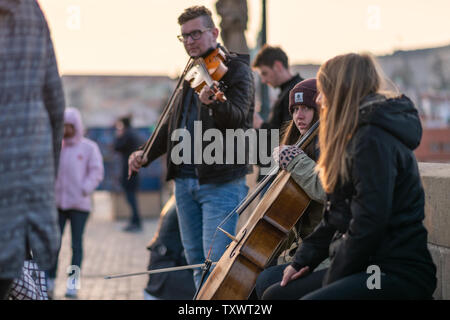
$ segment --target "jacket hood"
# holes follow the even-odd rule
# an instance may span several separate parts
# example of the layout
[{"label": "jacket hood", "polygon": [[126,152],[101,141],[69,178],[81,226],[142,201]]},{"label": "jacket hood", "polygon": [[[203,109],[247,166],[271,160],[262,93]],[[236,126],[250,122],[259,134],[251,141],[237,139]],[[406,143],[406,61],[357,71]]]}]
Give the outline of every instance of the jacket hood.
[{"label": "jacket hood", "polygon": [[411,150],[417,148],[420,143],[422,135],[422,127],[418,113],[412,101],[404,95],[396,98],[389,99],[379,94],[370,95],[364,99],[360,107],[359,127],[368,124],[378,126],[398,139]]},{"label": "jacket hood", "polygon": [[250,55],[248,54],[242,54],[234,52],[231,52],[222,45],[219,42],[217,45],[218,48],[222,49],[222,50],[230,60],[237,60],[245,64],[246,65],[250,66]]},{"label": "jacket hood", "polygon": [[248,66],[250,66],[250,56],[247,54],[245,54],[231,53],[231,59],[240,61],[242,63]]},{"label": "jacket hood", "polygon": [[69,144],[69,145],[77,143],[82,139],[84,131],[81,115],[78,109],[69,107],[70,108],[66,108],[64,115],[64,124],[71,124],[73,125],[75,129],[75,133],[74,137],[68,138],[64,138],[63,141],[64,144]]},{"label": "jacket hood", "polygon": [[15,12],[14,11],[19,4],[20,4],[21,0],[0,0],[0,10],[11,12]]}]

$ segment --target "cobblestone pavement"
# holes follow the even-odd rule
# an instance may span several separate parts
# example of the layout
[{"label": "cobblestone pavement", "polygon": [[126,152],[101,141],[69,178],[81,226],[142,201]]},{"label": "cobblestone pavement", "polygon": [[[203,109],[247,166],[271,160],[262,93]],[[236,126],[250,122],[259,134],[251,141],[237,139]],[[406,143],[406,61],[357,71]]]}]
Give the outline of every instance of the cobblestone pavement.
[{"label": "cobblestone pavement", "polygon": [[[94,208],[88,220],[84,235],[84,255],[81,274],[80,289],[78,293],[78,299],[83,300],[143,300],[143,291],[148,279],[147,275],[105,280],[103,276],[110,275],[145,271],[149,260],[149,252],[146,247],[156,231],[158,223],[158,218],[144,220],[143,231],[138,233],[131,233],[123,232],[122,229],[128,221],[115,221],[111,216],[110,205],[101,194],[96,194],[94,198]],[[58,271],[55,285],[54,300],[68,299],[64,297],[67,286],[66,269],[71,265],[71,257],[70,226],[66,225],[62,241],[62,245],[59,258]]]}]

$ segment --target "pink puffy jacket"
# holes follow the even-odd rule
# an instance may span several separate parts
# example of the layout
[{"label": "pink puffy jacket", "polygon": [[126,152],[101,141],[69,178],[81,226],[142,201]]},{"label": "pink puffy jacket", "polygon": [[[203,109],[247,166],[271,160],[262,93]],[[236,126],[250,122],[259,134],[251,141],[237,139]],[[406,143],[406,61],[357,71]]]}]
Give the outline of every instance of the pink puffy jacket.
[{"label": "pink puffy jacket", "polygon": [[57,207],[64,210],[71,209],[75,209],[85,211],[91,211],[91,201],[90,196],[103,179],[104,175],[103,160],[97,144],[91,140],[83,137],[83,126],[81,116],[78,110],[74,108],[66,108],[64,118],[64,123],[72,124],[75,128],[75,136],[71,138],[65,138],[63,139],[58,172],[55,188],[55,194]]}]

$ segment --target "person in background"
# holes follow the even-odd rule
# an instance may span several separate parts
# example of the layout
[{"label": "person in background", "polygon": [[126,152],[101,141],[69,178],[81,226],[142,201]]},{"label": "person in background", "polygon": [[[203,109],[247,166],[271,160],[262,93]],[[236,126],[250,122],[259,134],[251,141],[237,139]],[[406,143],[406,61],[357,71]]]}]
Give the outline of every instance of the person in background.
[{"label": "person in background", "polygon": [[13,280],[20,277],[25,260],[31,250],[38,267],[44,270],[51,267],[57,257],[60,239],[54,195],[54,186],[63,134],[64,94],[48,25],[37,1],[29,0],[0,0],[0,163],[0,299],[6,299]]},{"label": "person in background", "polygon": [[131,209],[131,216],[128,225],[123,230],[127,232],[138,232],[142,230],[142,226],[137,199],[137,193],[139,186],[139,175],[137,174],[130,179],[128,179],[128,158],[131,154],[134,151],[141,145],[139,137],[134,132],[131,126],[131,117],[123,117],[118,119],[115,125],[116,132],[116,136],[114,144],[114,149],[121,154],[122,158],[120,181],[122,187],[125,193],[126,199]]},{"label": "person in background", "polygon": [[281,129],[285,123],[293,119],[289,111],[289,92],[295,85],[303,80],[299,74],[292,74],[289,68],[289,64],[288,57],[284,51],[279,47],[275,47],[265,44],[257,54],[253,62],[252,66],[258,73],[261,79],[262,83],[266,84],[274,88],[279,88],[280,90],[278,97],[271,108],[271,114],[269,120],[265,123],[257,111],[254,114],[254,127],[258,129]]},{"label": "person in background", "polygon": [[[303,80],[299,74],[292,74],[289,68],[289,64],[288,57],[284,51],[279,47],[270,46],[266,44],[262,48],[258,53],[255,58],[252,65],[253,69],[257,71],[262,82],[274,88],[279,88],[280,90],[278,97],[271,108],[270,117],[265,123],[257,111],[254,114],[254,119],[253,124],[259,135],[262,130],[267,130],[267,142],[266,146],[271,146],[271,129],[277,129],[280,133],[286,125],[292,120],[292,115],[289,111],[289,92],[295,85]],[[258,177],[258,181],[262,180],[264,176],[262,168],[268,169],[272,163],[264,164],[259,159],[258,163],[260,171]],[[271,154],[273,150],[262,150],[267,156]],[[260,195],[263,196],[270,184],[267,185]]]},{"label": "person in background", "polygon": [[[70,221],[72,250],[71,272],[70,276],[74,273],[78,275],[80,274],[83,257],[83,235],[88,217],[91,210],[91,195],[103,179],[104,175],[103,160],[98,145],[93,141],[82,136],[84,131],[80,112],[74,108],[67,108],[64,115],[64,135],[60,157],[58,174],[56,182],[56,202],[59,213],[59,223],[61,235],[62,235],[67,221]],[[57,261],[48,272],[48,287],[49,297],[53,295],[54,286],[57,270]],[[77,297],[77,283],[68,287],[66,293],[67,297]]]}]

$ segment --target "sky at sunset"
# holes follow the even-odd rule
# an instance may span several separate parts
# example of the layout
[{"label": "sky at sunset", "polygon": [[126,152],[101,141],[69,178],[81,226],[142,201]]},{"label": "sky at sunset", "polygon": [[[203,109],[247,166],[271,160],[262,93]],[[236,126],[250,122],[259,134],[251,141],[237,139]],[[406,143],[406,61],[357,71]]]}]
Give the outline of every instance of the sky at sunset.
[{"label": "sky at sunset", "polygon": [[[176,37],[180,32],[177,18],[184,8],[196,4],[204,4],[212,10],[216,24],[221,23],[215,9],[215,0],[65,0],[38,0],[49,22],[60,69],[61,74],[123,74],[176,76],[185,65],[187,58],[183,47]],[[292,63],[320,63],[335,55],[352,51],[369,51],[375,54],[388,54],[399,49],[412,49],[446,45],[450,44],[450,0],[318,0],[314,1],[292,0],[267,0],[267,17],[268,21],[267,40],[269,44],[281,46],[287,53]],[[249,47],[254,48],[261,23],[261,0],[248,0],[249,18],[246,36]]]}]

